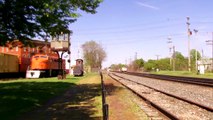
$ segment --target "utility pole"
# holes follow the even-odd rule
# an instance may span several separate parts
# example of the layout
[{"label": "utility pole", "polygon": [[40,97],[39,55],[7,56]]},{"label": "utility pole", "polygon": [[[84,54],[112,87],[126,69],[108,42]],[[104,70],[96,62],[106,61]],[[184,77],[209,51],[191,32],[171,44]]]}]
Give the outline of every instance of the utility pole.
[{"label": "utility pole", "polygon": [[188,38],[188,70],[191,71],[191,65],[190,52],[190,36],[192,33],[190,30],[189,25],[190,27],[189,19],[190,21],[190,17],[187,17],[187,23],[186,21],[187,26]]},{"label": "utility pole", "polygon": [[172,48],[172,44],[171,37],[168,37],[168,42],[166,43],[170,44],[169,47],[170,60],[170,66],[172,66],[172,53],[171,55],[172,51],[171,52]]},{"label": "utility pole", "polygon": [[69,52],[68,50],[69,58],[69,74],[72,75],[72,73],[71,70],[72,72],[72,67],[70,66],[72,66],[71,62],[72,58],[71,53],[71,38],[72,32],[69,37]]},{"label": "utility pole", "polygon": [[[195,66],[196,74],[198,69],[197,60],[197,49],[195,47],[196,52],[195,50]],[[195,35],[196,39],[197,38],[197,34],[198,30],[194,29]]]},{"label": "utility pole", "polygon": [[80,52],[78,48],[77,57],[78,60],[79,58]]},{"label": "utility pole", "polygon": [[175,51],[175,46],[173,46],[173,71],[175,71],[175,60],[176,56]]},{"label": "utility pole", "polygon": [[135,52],[135,60],[137,60],[137,52]]},{"label": "utility pole", "polygon": [[158,60],[159,60],[159,56],[161,55],[156,55],[157,59]]},{"label": "utility pole", "polygon": [[212,65],[211,63],[212,67],[212,73],[213,71],[213,31],[212,33],[212,40],[208,40],[206,41],[207,45],[212,45]]}]

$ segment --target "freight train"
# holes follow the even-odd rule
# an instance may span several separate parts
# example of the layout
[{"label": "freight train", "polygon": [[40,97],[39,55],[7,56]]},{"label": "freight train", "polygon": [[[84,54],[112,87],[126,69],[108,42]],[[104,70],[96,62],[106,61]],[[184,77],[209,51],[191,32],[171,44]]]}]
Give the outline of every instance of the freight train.
[{"label": "freight train", "polygon": [[7,78],[16,77],[14,78],[21,77],[25,77],[26,75],[27,68],[30,66],[30,60],[33,55],[39,53],[44,53],[51,56],[57,56],[57,53],[51,51],[50,47],[50,43],[42,41],[34,40],[31,41],[33,47],[28,46],[24,46],[19,40],[15,40],[11,42],[9,42],[4,46],[0,46],[0,78]]},{"label": "freight train", "polygon": [[[45,54],[36,54],[34,55],[33,55],[31,59],[31,63],[28,69],[26,74],[26,78],[32,78],[49,77],[54,77],[58,75],[61,70],[60,68],[61,64],[59,61],[58,57],[57,56],[53,56]],[[66,61],[62,60],[62,70],[65,70],[65,62]]]}]

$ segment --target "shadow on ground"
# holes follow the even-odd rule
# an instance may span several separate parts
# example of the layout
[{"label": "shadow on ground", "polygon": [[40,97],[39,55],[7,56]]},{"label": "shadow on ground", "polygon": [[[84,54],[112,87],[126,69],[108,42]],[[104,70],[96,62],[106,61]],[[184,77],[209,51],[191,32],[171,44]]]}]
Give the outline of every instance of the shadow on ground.
[{"label": "shadow on ground", "polygon": [[119,91],[125,89],[123,87],[119,87],[112,84],[113,83],[107,83],[109,84],[105,84],[105,85],[107,96],[112,95],[119,92]]},{"label": "shadow on ground", "polygon": [[[95,113],[94,106],[91,105],[91,103],[95,97],[101,95],[100,89],[100,84],[95,84],[77,85],[72,83],[60,82],[23,82],[17,82],[15,83],[8,83],[0,84],[0,113],[1,119],[5,119],[10,120],[10,119],[31,120],[69,120],[67,119],[74,120],[94,120],[98,119],[99,120],[103,118],[94,116]],[[69,88],[65,94],[59,96],[59,91],[65,90],[65,88]],[[48,101],[51,97],[52,99]]]}]

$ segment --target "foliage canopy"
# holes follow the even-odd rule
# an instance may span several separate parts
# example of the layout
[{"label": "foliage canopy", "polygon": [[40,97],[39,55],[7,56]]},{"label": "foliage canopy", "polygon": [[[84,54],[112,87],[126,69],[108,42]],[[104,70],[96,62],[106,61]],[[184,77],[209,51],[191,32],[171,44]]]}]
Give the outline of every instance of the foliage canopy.
[{"label": "foliage canopy", "polygon": [[80,15],[76,12],[79,10],[85,11],[85,12],[94,14],[95,12],[96,14],[96,9],[102,1],[103,0],[0,0],[0,44],[4,44],[5,42],[9,40],[10,41],[15,39],[19,39],[23,42],[32,38],[36,37],[40,37],[44,39],[45,39],[51,35],[55,35],[60,33],[61,32],[67,32],[65,33],[71,32],[69,29],[68,25],[73,22],[77,20],[75,19]]}]

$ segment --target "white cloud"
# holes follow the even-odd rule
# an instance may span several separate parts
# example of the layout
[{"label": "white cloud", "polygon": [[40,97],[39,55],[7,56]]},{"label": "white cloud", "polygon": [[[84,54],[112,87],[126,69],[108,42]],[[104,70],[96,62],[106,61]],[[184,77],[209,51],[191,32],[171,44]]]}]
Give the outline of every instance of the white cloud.
[{"label": "white cloud", "polygon": [[143,7],[150,8],[150,9],[159,10],[159,8],[158,7],[147,4],[140,2],[136,2],[137,4]]}]

